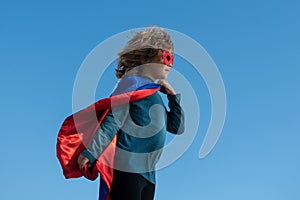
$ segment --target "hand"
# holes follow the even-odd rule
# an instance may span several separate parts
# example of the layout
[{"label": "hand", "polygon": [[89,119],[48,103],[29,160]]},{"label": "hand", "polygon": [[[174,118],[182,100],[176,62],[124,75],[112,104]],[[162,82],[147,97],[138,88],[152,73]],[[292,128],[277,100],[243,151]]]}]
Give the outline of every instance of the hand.
[{"label": "hand", "polygon": [[168,95],[175,95],[176,93],[172,86],[167,81],[163,79],[160,79],[158,82],[159,85],[161,85],[160,93],[161,92]]},{"label": "hand", "polygon": [[83,170],[84,165],[88,164],[87,165],[88,168],[92,167],[92,165],[89,161],[89,159],[84,156],[81,154],[80,154],[77,160],[78,165],[81,171],[82,170]]}]

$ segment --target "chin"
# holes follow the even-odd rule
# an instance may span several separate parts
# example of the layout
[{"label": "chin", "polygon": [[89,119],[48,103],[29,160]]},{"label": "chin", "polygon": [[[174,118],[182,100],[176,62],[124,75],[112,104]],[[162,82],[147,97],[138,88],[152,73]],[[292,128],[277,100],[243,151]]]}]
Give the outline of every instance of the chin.
[{"label": "chin", "polygon": [[167,72],[166,73],[164,76],[166,79],[168,77],[169,73],[169,71]]},{"label": "chin", "polygon": [[165,75],[164,77],[163,75],[161,79],[166,79],[168,75]]}]

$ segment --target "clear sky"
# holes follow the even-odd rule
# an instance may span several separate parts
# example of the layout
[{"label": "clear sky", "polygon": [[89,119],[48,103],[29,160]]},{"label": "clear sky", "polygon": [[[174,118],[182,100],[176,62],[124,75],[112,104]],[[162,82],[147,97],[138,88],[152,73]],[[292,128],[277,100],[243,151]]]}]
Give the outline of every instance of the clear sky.
[{"label": "clear sky", "polygon": [[[227,98],[227,112],[225,124],[221,137],[212,152],[202,160],[197,157],[210,119],[210,108],[209,95],[203,79],[187,69],[188,63],[178,57],[175,66],[191,83],[197,94],[201,112],[200,126],[196,136],[188,150],[174,163],[158,172],[157,177],[156,200],[174,199],[237,200],[300,200],[300,137],[299,133],[300,109],[299,77],[300,73],[300,20],[300,3],[295,0],[240,1],[236,0],[220,1],[174,1],[168,0],[162,1],[154,0],[146,2],[142,1],[72,1],[68,0],[36,1],[31,0],[23,1],[12,0],[0,2],[0,53],[1,131],[0,200],[28,199],[35,200],[72,199],[98,199],[98,181],[93,182],[83,179],[66,180],[63,176],[55,151],[57,133],[64,118],[72,113],[72,94],[77,72],[85,58],[98,44],[111,36],[126,30],[152,25],[156,25],[184,33],[201,44],[217,65],[224,82]],[[113,65],[99,83],[95,100],[109,95],[113,85],[106,82],[114,82]],[[189,104],[189,97],[182,96],[183,104]],[[192,112],[185,115],[193,116]]]}]

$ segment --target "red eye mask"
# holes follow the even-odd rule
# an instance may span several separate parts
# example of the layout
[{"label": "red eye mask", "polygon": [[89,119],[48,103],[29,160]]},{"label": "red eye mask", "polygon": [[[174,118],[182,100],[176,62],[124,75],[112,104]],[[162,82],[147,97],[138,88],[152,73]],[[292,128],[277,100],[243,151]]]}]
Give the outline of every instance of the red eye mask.
[{"label": "red eye mask", "polygon": [[164,50],[162,50],[162,55],[163,63],[168,66],[171,67],[173,67],[174,60],[174,56],[168,51]]}]

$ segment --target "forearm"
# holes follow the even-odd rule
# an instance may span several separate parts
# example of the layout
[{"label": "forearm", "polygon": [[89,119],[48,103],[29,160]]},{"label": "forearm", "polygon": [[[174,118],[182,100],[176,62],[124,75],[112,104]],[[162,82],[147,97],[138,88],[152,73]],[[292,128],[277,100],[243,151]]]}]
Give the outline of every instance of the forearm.
[{"label": "forearm", "polygon": [[183,110],[180,105],[180,99],[181,95],[179,94],[175,94],[177,95],[167,95],[167,97],[169,101],[168,105],[170,109],[170,110],[167,114],[167,131],[176,134],[182,134],[184,131],[184,125],[185,121],[184,114]]},{"label": "forearm", "polygon": [[126,117],[124,106],[123,107],[119,107],[109,112],[108,113],[104,119],[100,126],[96,132],[91,143],[87,149],[81,153],[83,155],[88,158],[91,163],[94,163],[100,156],[106,148],[111,142],[114,137],[124,122],[124,120]]}]

